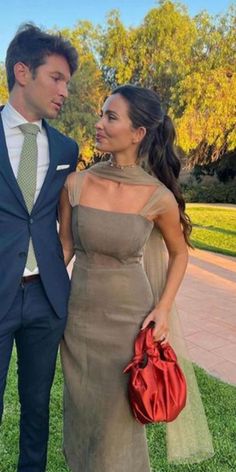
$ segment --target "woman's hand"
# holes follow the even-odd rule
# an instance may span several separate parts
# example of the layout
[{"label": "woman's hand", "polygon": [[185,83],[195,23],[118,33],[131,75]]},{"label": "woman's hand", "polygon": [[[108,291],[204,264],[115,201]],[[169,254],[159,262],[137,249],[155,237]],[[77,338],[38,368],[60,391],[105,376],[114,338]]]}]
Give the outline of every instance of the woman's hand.
[{"label": "woman's hand", "polygon": [[146,328],[149,324],[151,321],[155,322],[155,326],[153,330],[153,336],[155,340],[155,341],[159,341],[164,344],[168,341],[169,333],[168,318],[169,312],[170,311],[165,308],[158,305],[158,306],[153,309],[145,319],[142,325],[142,329]]}]

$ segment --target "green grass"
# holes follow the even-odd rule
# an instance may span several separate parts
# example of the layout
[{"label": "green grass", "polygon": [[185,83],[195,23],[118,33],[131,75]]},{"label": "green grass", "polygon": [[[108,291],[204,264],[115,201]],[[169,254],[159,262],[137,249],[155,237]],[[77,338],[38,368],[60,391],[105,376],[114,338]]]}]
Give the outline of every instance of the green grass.
[{"label": "green grass", "polygon": [[233,256],[236,256],[236,210],[217,207],[205,207],[200,205],[198,206],[187,204],[187,212],[191,219],[193,226],[193,231],[191,237],[192,242],[195,247]]},{"label": "green grass", "polygon": [[[201,369],[196,367],[196,373],[210,427],[213,437],[215,452],[215,457],[196,465],[180,465],[176,466],[167,464],[166,459],[164,425],[153,425],[148,427],[148,434],[152,472],[232,472],[236,470],[236,423],[235,419],[236,405],[236,388],[220,381],[208,375]],[[13,358],[10,369],[7,389],[5,397],[5,412],[3,424],[0,430],[0,472],[15,472],[16,468],[18,436],[18,422],[19,412],[17,396],[15,358]],[[47,472],[70,472],[65,463],[61,450],[62,438],[62,378],[59,363],[52,392],[51,407],[51,417],[50,436]]]}]

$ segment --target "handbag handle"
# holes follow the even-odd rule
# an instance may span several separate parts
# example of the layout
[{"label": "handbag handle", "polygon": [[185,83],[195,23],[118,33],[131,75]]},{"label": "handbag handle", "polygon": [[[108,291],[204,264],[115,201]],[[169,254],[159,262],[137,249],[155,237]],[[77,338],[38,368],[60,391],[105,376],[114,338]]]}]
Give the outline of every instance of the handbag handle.
[{"label": "handbag handle", "polygon": [[158,347],[160,343],[155,341],[153,337],[153,329],[155,325],[155,323],[154,322],[150,322],[146,328],[140,330],[137,336],[135,343],[135,356],[138,356],[147,351],[151,350],[156,350]]},{"label": "handbag handle", "polygon": [[[135,356],[137,348],[137,354],[141,356],[141,351],[144,355],[146,353],[150,356],[158,358],[167,362],[177,362],[177,357],[175,352],[169,343],[167,341],[163,344],[159,341],[155,341],[153,337],[153,329],[156,324],[151,321],[147,327],[140,331],[136,339],[135,346]],[[140,338],[140,343],[138,342]]]},{"label": "handbag handle", "polygon": [[145,367],[148,356],[153,357],[160,358],[159,345],[160,343],[154,341],[153,335],[153,331],[154,323],[152,322],[145,328],[140,330],[135,340],[134,347],[134,355],[130,364],[124,369],[124,373],[128,372],[131,368],[137,365],[141,368]]}]

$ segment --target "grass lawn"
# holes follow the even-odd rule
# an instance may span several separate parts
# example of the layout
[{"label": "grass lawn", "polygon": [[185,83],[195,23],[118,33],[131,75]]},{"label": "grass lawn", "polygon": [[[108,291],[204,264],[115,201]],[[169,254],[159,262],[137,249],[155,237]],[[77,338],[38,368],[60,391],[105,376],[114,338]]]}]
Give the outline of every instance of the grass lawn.
[{"label": "grass lawn", "polygon": [[187,204],[187,211],[193,223],[193,230],[191,240],[195,247],[233,256],[236,256],[236,210],[231,208],[209,207]]},{"label": "grass lawn", "polygon": [[[207,374],[201,369],[196,367],[196,372],[204,404],[213,438],[215,450],[215,456],[212,458],[199,464],[189,466],[185,465],[168,465],[166,461],[164,425],[153,425],[148,428],[148,433],[152,472],[234,472],[236,469],[236,423],[235,419],[236,405],[236,388],[215,379]],[[17,426],[19,413],[16,389],[16,373],[15,358],[13,358],[10,369],[7,389],[5,397],[5,412],[3,424],[0,429],[0,472],[15,472],[16,468],[18,435]],[[51,408],[51,420],[48,462],[47,472],[70,472],[65,464],[61,450],[62,436],[62,378],[59,363],[57,371],[52,393]]]}]

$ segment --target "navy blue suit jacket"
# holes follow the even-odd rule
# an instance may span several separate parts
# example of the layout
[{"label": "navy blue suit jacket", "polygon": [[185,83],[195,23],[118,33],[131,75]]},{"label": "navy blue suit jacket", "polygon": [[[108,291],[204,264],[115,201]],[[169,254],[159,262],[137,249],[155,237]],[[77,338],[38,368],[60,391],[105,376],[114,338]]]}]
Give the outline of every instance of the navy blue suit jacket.
[{"label": "navy blue suit jacket", "polygon": [[[48,138],[50,163],[44,182],[30,215],[27,209],[20,189],[15,178],[9,159],[0,112],[0,320],[4,318],[11,307],[20,283],[26,263],[29,240],[31,236],[42,282],[47,295],[57,315],[61,318],[66,316],[70,284],[63,257],[63,253],[57,230],[57,210],[60,193],[67,175],[76,169],[78,154],[78,146],[73,140],[63,135],[43,121]],[[58,166],[70,163],[70,167],[60,170],[56,170]]]}]

